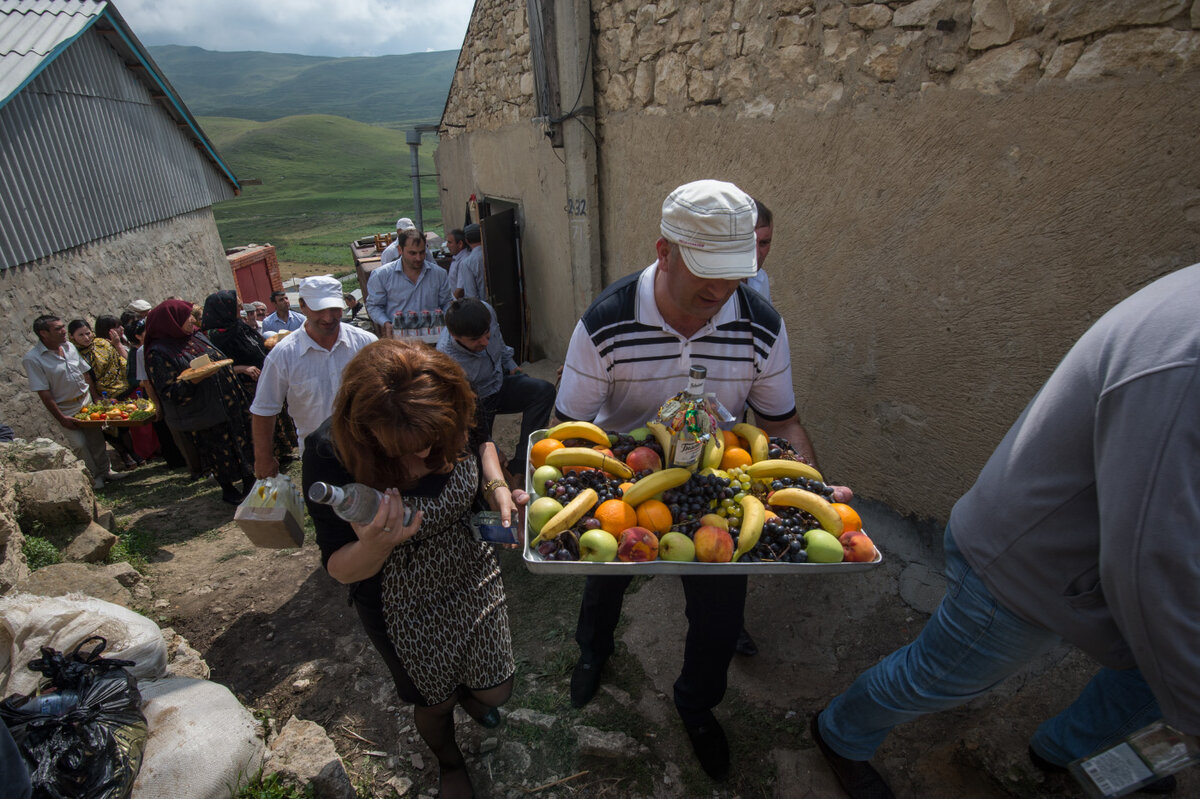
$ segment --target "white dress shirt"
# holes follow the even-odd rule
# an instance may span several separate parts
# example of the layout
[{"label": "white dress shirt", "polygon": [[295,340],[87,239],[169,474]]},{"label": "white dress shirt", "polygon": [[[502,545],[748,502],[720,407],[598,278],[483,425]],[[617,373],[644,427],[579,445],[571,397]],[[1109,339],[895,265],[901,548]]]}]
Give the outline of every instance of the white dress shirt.
[{"label": "white dress shirt", "polygon": [[280,412],[286,399],[289,414],[296,425],[301,454],[304,447],[304,439],[331,415],[335,396],[340,386],[342,373],[346,365],[363,347],[376,340],[375,336],[357,327],[341,324],[336,342],[330,350],[324,349],[309,336],[306,328],[302,327],[281,341],[268,352],[257,384],[255,398],[250,409],[252,414],[260,416],[275,416]]}]

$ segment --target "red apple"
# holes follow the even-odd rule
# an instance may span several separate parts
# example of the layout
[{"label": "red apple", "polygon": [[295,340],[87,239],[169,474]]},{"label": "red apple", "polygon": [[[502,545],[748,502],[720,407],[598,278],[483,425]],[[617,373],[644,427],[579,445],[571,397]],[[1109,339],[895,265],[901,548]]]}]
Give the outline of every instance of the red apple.
[{"label": "red apple", "polygon": [[697,529],[693,536],[696,551],[695,555],[696,561],[725,563],[731,561],[735,549],[733,540],[728,531],[717,526],[705,525]]},{"label": "red apple", "polygon": [[860,531],[849,531],[844,533],[838,538],[843,547],[845,562],[872,562],[876,556],[876,551],[873,543],[867,535]]},{"label": "red apple", "polygon": [[630,451],[624,461],[635,474],[648,470],[653,471],[658,471],[662,469],[662,463],[661,458],[657,452],[649,447],[639,446]]},{"label": "red apple", "polygon": [[645,562],[657,559],[659,546],[657,537],[649,530],[642,527],[634,526],[622,531],[619,538],[620,542],[617,553],[617,559],[624,562]]}]

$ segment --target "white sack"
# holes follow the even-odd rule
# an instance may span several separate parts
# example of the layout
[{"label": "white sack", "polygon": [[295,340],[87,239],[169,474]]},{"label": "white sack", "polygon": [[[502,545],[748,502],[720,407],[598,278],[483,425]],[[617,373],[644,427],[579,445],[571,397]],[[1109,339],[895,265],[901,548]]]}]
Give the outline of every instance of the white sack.
[{"label": "white sack", "polygon": [[119,605],[79,594],[57,597],[18,594],[0,598],[0,698],[16,693],[32,694],[44,676],[27,668],[29,662],[41,656],[40,648],[44,646],[66,653],[91,636],[98,635],[108,640],[101,657],[134,661],[136,665],[128,669],[137,680],[161,678],[165,673],[168,655],[160,629],[152,620]]},{"label": "white sack", "polygon": [[170,678],[139,683],[149,734],[140,771],[130,799],[228,799],[260,771],[265,747],[261,725],[226,687],[210,681],[188,678]]}]

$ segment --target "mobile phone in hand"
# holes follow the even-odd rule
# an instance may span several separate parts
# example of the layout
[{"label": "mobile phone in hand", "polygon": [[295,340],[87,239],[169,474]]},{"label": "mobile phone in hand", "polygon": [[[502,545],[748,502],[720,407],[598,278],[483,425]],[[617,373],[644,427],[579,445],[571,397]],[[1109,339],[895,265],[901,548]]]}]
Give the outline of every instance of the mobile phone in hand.
[{"label": "mobile phone in hand", "polygon": [[473,514],[470,520],[471,529],[476,540],[504,546],[514,546],[518,544],[515,513],[508,527],[503,527],[501,513],[494,511],[483,511]]}]

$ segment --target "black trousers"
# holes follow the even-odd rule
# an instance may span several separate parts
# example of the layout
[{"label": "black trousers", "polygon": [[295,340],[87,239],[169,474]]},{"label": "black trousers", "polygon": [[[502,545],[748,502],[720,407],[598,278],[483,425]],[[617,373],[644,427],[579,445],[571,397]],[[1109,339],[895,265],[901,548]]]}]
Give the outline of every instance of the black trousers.
[{"label": "black trousers", "polygon": [[555,402],[556,392],[552,384],[522,373],[505,375],[501,387],[493,394],[480,400],[480,411],[489,432],[497,414],[522,413],[522,424],[516,451],[510,463],[509,470],[524,478],[527,443],[531,434],[536,430],[547,427],[549,418]]},{"label": "black trousers", "polygon": [[[680,579],[685,593],[688,626],[682,669],[674,685],[674,701],[685,723],[698,724],[704,721],[708,712],[722,701],[727,685],[727,672],[743,622],[747,583],[746,575],[711,576],[707,575],[682,575]],[[623,596],[633,578],[626,576],[589,576],[586,581],[576,632],[582,660],[599,663],[613,653],[615,629],[620,618]]]}]

